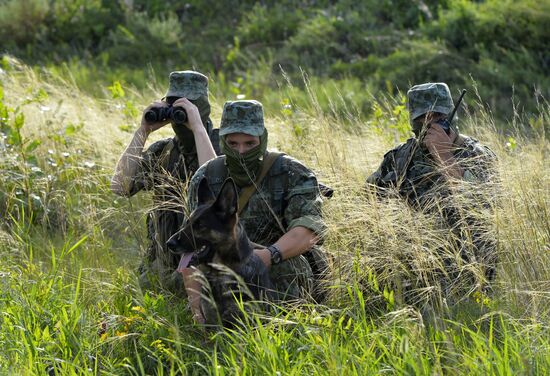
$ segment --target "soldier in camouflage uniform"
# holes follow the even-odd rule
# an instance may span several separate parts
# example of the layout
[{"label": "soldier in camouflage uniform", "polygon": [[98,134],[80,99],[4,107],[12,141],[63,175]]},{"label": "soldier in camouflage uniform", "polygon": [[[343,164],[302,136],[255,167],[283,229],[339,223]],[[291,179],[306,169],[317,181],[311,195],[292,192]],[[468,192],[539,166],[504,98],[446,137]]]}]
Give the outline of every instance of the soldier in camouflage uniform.
[{"label": "soldier in camouflage uniform", "polygon": [[[312,295],[319,300],[321,296],[320,285],[316,282],[328,272],[328,264],[324,252],[315,244],[319,242],[326,230],[321,214],[322,200],[315,174],[297,160],[281,153],[277,156],[268,172],[262,180],[240,213],[239,218],[250,240],[260,246],[254,250],[270,270],[270,276],[281,300],[301,298]],[[212,192],[217,196],[226,177],[232,177],[239,191],[255,182],[267,157],[267,143],[268,133],[264,125],[262,104],[256,101],[236,101],[225,103],[220,128],[220,147],[225,155],[210,161],[201,167],[192,178],[189,188],[189,197],[190,211],[195,208],[197,201],[197,191],[200,181],[205,177]],[[201,321],[197,303],[193,309],[193,298],[191,303],[196,320]],[[192,290],[199,291],[197,284],[193,289],[188,289],[192,282],[186,278],[185,283],[190,295]]]},{"label": "soldier in camouflage uniform", "polygon": [[[153,191],[154,208],[147,216],[147,226],[149,245],[139,270],[140,275],[139,280],[142,288],[162,287],[177,293],[183,291],[183,282],[180,273],[175,271],[179,260],[166,248],[166,241],[181,227],[183,220],[182,192],[186,192],[188,181],[201,164],[216,156],[212,145],[218,145],[217,130],[214,130],[210,118],[210,105],[208,99],[208,81],[206,76],[194,71],[175,71],[169,75],[169,88],[163,101],[153,103],[144,110],[141,124],[117,164],[111,183],[111,190],[118,195],[129,197],[142,190]],[[169,119],[150,122],[144,117],[148,110],[171,106],[176,107],[183,107],[187,114],[188,121],[184,124],[177,124]],[[150,133],[164,126],[170,122],[176,136],[152,143],[144,152],[144,145]]]},{"label": "soldier in camouflage uniform", "polygon": [[451,125],[448,134],[441,125],[453,110],[453,103],[448,86],[443,83],[427,83],[414,86],[407,93],[411,125],[416,137],[411,138],[404,143],[386,153],[380,166],[367,180],[367,189],[373,188],[380,194],[396,192],[412,206],[425,211],[441,214],[444,220],[460,240],[463,258],[469,258],[472,254],[485,269],[486,280],[493,280],[495,272],[495,240],[490,234],[488,220],[480,221],[479,215],[475,219],[473,214],[492,209],[486,187],[491,187],[494,173],[495,154],[487,147],[470,137],[458,133],[455,127]]}]

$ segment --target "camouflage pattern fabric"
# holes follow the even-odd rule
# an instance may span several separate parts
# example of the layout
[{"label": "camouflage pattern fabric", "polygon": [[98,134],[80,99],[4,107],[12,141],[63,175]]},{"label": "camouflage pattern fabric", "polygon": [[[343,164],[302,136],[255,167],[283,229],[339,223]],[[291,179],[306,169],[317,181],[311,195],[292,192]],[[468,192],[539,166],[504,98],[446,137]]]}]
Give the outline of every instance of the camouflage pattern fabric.
[{"label": "camouflage pattern fabric", "polygon": [[449,88],[445,83],[427,83],[413,86],[407,93],[407,104],[410,116],[410,123],[413,124],[414,119],[428,112],[436,112],[448,115],[452,112],[454,106]]},{"label": "camouflage pattern fabric", "polygon": [[[251,185],[262,170],[263,162],[263,158],[267,150],[268,138],[268,130],[264,127],[263,110],[261,103],[253,100],[235,101],[225,103],[220,127],[221,149],[226,157],[225,162],[230,175],[238,186],[243,187]],[[238,151],[233,149],[227,144],[226,136],[235,133],[242,133],[259,138],[260,144],[242,154]]]},{"label": "camouflage pattern fabric", "polygon": [[260,102],[253,100],[243,100],[239,101],[227,101],[224,105],[220,127],[220,136],[224,136],[233,133],[243,133],[258,137],[264,133],[265,126],[264,128],[263,108]]},{"label": "camouflage pattern fabric", "polygon": [[173,97],[177,97],[179,98],[184,97],[190,100],[195,100],[202,96],[208,97],[208,78],[204,75],[198,72],[186,70],[188,71],[179,71],[171,72],[169,76],[169,88],[165,96],[166,98]]},{"label": "camouflage pattern fabric", "polygon": [[[327,231],[321,216],[321,206],[322,202],[315,174],[294,158],[282,154],[275,162],[255,193],[250,198],[248,204],[240,215],[240,220],[252,242],[266,246],[274,243],[287,231],[297,226],[303,226],[322,236]],[[286,300],[313,295],[317,292],[315,278],[328,271],[328,262],[325,255],[318,246],[303,255],[286,260],[271,268],[270,275],[279,294],[279,299]],[[213,160],[200,167],[192,179],[189,186],[189,199],[190,211],[196,207],[197,199],[197,189],[201,179],[206,178],[213,193],[217,196],[227,176],[227,169],[222,172],[216,171],[213,167],[217,162]],[[310,257],[314,261],[313,268],[305,257]]]},{"label": "camouflage pattern fabric", "polygon": [[[462,142],[453,153],[458,165],[465,171],[463,180],[467,183],[465,192],[461,192],[459,186],[455,185],[451,188],[447,180],[426,149],[414,138],[386,153],[380,167],[367,180],[367,190],[375,189],[379,195],[390,195],[395,191],[412,206],[425,211],[441,215],[448,227],[462,239],[463,258],[473,254],[478,261],[486,265],[486,276],[489,281],[494,277],[496,260],[495,255],[495,239],[487,235],[489,223],[480,223],[479,216],[475,218],[469,214],[492,208],[491,196],[480,187],[493,180],[496,155],[487,147],[482,145],[475,139],[461,135]],[[465,249],[473,244],[473,249]]]},{"label": "camouflage pattern fabric", "polygon": [[277,265],[273,265],[270,269],[269,274],[275,290],[275,300],[282,301],[286,301],[304,298],[313,295],[314,276],[310,265],[304,256],[299,256],[283,261]]},{"label": "camouflage pattern fabric", "polygon": [[[367,178],[367,183],[383,189],[388,188],[397,188],[401,196],[405,198],[413,205],[423,207],[432,194],[442,195],[441,189],[445,186],[446,179],[441,173],[425,147],[421,146],[416,138],[410,138],[407,142],[386,153],[382,162],[377,171]],[[462,135],[463,143],[452,152],[458,164],[465,172],[465,179],[472,182],[483,183],[488,182],[494,174],[493,168],[496,156],[489,148],[480,144],[477,140]]]},{"label": "camouflage pattern fabric", "polygon": [[[179,230],[184,220],[184,207],[185,197],[183,196],[190,178],[198,168],[198,158],[196,152],[190,153],[182,153],[183,148],[175,137],[154,142],[144,153],[138,170],[133,180],[130,190],[132,196],[142,190],[153,192],[153,208],[147,215],[147,235],[149,243],[144,259],[139,269],[140,276],[139,280],[142,288],[148,289],[160,286],[175,293],[183,293],[183,283],[180,273],[175,272],[180,258],[172,254],[166,247],[166,242],[175,232]],[[212,144],[216,146],[219,142],[217,131],[212,129],[210,121],[208,130]],[[219,148],[215,147],[216,151],[219,155]]]}]

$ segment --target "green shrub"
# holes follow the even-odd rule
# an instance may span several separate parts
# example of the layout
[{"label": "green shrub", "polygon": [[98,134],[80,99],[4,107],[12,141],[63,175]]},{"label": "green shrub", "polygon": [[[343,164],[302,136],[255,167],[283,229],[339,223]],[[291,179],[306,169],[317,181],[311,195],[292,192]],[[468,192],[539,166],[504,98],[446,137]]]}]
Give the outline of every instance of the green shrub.
[{"label": "green shrub", "polygon": [[294,0],[257,2],[229,0],[223,1],[132,1],[6,0],[0,3],[0,38],[3,51],[22,57],[35,65],[68,65],[82,86],[93,87],[99,79],[105,86],[115,80],[132,84],[140,89],[147,88],[153,71],[164,79],[171,70],[194,68],[215,77],[223,75],[227,90],[221,95],[234,96],[234,83],[246,95],[259,95],[277,88],[281,67],[290,79],[304,90],[302,75],[304,71],[311,77],[349,80],[354,78],[366,81],[374,96],[382,96],[397,89],[404,90],[412,84],[434,80],[445,81],[454,87],[471,87],[472,81],[499,118],[507,118],[516,104],[533,113],[537,112],[537,101],[550,96],[547,31],[550,27],[550,6],[548,2],[531,0],[441,1],[369,0],[360,2],[348,0],[307,2]]},{"label": "green shrub", "polygon": [[0,2],[0,47],[3,49],[14,49],[18,46],[32,45],[37,42],[41,34],[45,31],[44,24],[49,8],[47,0],[9,0]]},{"label": "green shrub", "polygon": [[[478,138],[497,152],[503,199],[490,219],[498,238],[499,265],[493,295],[472,294],[450,308],[434,311],[441,314],[440,322],[428,322],[420,309],[403,304],[401,281],[422,278],[426,284],[417,287],[418,296],[437,297],[438,284],[432,269],[444,262],[439,251],[448,243],[448,231],[437,231],[437,219],[411,210],[400,200],[381,201],[362,192],[365,177],[374,170],[385,152],[408,134],[409,128],[402,93],[389,97],[370,97],[370,83],[356,78],[334,79],[311,77],[301,84],[306,90],[276,75],[280,90],[259,87],[272,68],[267,61],[261,64],[261,74],[240,79],[238,92],[263,93],[258,99],[271,104],[266,107],[266,122],[270,132],[270,144],[312,166],[320,180],[336,189],[333,197],[322,205],[329,230],[323,247],[334,256],[335,271],[327,304],[274,307],[274,313],[246,316],[242,326],[231,330],[209,331],[192,324],[187,302],[170,294],[151,294],[139,290],[135,269],[140,260],[138,249],[146,244],[143,210],[151,201],[147,194],[128,199],[111,195],[107,184],[116,160],[131,137],[117,126],[135,116],[131,108],[144,106],[148,99],[131,96],[132,90],[123,83],[110,81],[110,97],[94,98],[45,70],[38,74],[5,57],[0,64],[3,93],[1,109],[0,192],[11,194],[10,216],[0,216],[0,347],[0,374],[152,374],[165,375],[244,374],[458,374],[544,374],[550,367],[548,283],[550,279],[548,213],[547,133],[549,114],[548,103],[541,104],[538,115],[512,118],[515,130],[505,136],[497,131],[497,120],[481,108],[464,117],[465,132]],[[23,216],[12,215],[21,211],[14,190],[20,189],[25,199],[37,189],[44,205]],[[213,90],[229,92],[234,80],[212,75]],[[212,100],[215,121],[225,97],[221,94]],[[458,256],[465,274],[479,266]],[[55,214],[65,226],[41,225]],[[32,167],[39,166],[44,175],[33,175]],[[370,101],[367,111],[355,106]]]}]

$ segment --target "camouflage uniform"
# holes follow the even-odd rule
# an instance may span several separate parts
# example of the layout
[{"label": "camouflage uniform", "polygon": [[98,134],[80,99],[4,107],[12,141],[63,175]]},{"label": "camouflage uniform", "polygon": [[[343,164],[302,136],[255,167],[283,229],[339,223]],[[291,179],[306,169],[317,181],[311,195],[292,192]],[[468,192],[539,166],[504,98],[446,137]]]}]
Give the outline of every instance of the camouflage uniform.
[{"label": "camouflage uniform", "polygon": [[[145,257],[139,269],[140,276],[139,280],[142,288],[151,288],[159,285],[174,292],[183,292],[183,283],[180,273],[175,272],[179,259],[168,250],[166,243],[171,236],[180,229],[184,219],[183,211],[185,199],[182,194],[186,189],[189,180],[199,167],[197,154],[195,148],[188,152],[177,136],[172,138],[163,139],[150,145],[143,155],[137,171],[130,185],[130,197],[142,190],[153,191],[153,208],[147,215],[147,235],[149,242]],[[193,101],[200,96],[207,97],[207,78],[202,74],[191,71],[184,71],[170,73],[170,85],[166,97],[185,97]],[[213,129],[211,120],[207,118],[204,123],[213,145],[217,146],[219,142],[217,129]]]},{"label": "camouflage uniform", "polygon": [[[297,226],[303,226],[322,236],[326,230],[321,214],[321,206],[322,202],[315,174],[297,160],[286,155],[280,155],[276,160],[238,217],[244,227],[251,242],[266,246],[274,243],[287,231]],[[328,264],[323,251],[318,247],[314,247],[303,255],[285,260],[271,267],[270,276],[281,299],[290,299],[312,295],[317,299],[321,299],[317,279],[328,271]],[[257,111],[251,110],[242,111],[242,106],[248,105],[252,101],[226,102],[220,130],[221,137],[231,133],[245,133],[259,136],[263,131],[263,116],[261,104],[254,101]],[[201,179],[206,178],[213,193],[217,195],[229,173],[224,164],[226,156],[221,156],[202,165],[192,179],[189,186],[189,197],[190,211],[195,208],[197,201],[197,189]],[[243,189],[238,187],[239,194]]]},{"label": "camouflage uniform", "polygon": [[[439,214],[461,241],[462,256],[466,258],[473,254],[485,267],[486,278],[491,281],[494,277],[496,260],[495,253],[495,240],[489,234],[489,224],[487,220],[481,223],[479,214],[476,218],[471,214],[492,209],[491,195],[479,187],[493,181],[496,156],[490,149],[471,137],[461,135],[453,153],[456,163],[464,172],[463,180],[465,184],[451,186],[447,178],[436,163],[425,146],[420,143],[417,138],[411,138],[404,143],[386,153],[380,166],[367,180],[367,189],[374,188],[379,194],[387,195],[393,192],[407,200],[410,205],[422,210]],[[430,111],[442,113],[447,115],[452,111],[453,105],[448,87],[444,84],[424,84],[413,87],[408,93],[411,121]],[[413,127],[418,136],[422,131]],[[472,245],[473,249],[468,250],[468,244]],[[461,200],[455,200],[458,194]]]},{"label": "camouflage uniform", "polygon": [[[400,196],[406,199],[412,205],[423,209],[436,197],[446,196],[451,193],[446,188],[447,179],[443,174],[425,147],[421,145],[416,138],[410,138],[404,143],[386,153],[380,166],[372,175],[367,178],[367,184],[377,186],[381,192],[389,188],[398,190]],[[483,184],[490,181],[493,175],[493,167],[496,157],[494,153],[487,147],[482,145],[474,138],[462,136],[462,143],[452,152],[458,165],[464,170],[464,180],[473,183]]]}]

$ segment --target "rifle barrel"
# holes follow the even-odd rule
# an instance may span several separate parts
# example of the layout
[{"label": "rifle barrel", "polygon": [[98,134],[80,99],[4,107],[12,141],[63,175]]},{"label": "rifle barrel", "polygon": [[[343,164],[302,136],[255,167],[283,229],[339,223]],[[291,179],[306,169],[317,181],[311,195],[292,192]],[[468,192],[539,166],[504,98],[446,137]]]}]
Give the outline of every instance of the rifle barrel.
[{"label": "rifle barrel", "polygon": [[453,109],[449,118],[449,123],[451,123],[461,102],[467,90],[463,89],[459,98],[456,104]]}]

